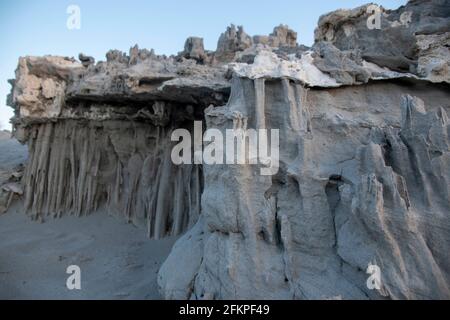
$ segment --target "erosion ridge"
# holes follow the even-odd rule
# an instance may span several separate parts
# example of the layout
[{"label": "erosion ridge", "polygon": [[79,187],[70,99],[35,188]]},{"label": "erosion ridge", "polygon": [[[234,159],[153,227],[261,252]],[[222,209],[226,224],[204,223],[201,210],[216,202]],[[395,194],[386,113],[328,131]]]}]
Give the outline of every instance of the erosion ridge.
[{"label": "erosion ridge", "polygon": [[[128,54],[115,50],[108,51],[105,61],[95,62],[92,57],[80,53],[79,59],[51,56],[20,58],[8,103],[15,109],[13,136],[29,147],[29,158],[22,179],[25,209],[32,218],[93,213],[101,206],[146,229],[152,238],[183,234],[159,272],[158,281],[162,295],[168,299],[435,299],[450,298],[450,213],[449,87],[450,0],[414,0],[396,10],[381,10],[379,29],[370,30],[366,24],[372,13],[367,5],[351,10],[340,10],[321,16],[315,33],[316,43],[310,48],[297,44],[297,33],[281,24],[268,36],[248,36],[242,27],[231,26],[220,36],[216,51],[206,51],[200,37],[189,37],[182,52],[169,57],[156,55],[154,51],[132,47]],[[204,121],[206,128],[225,130],[247,124],[250,129],[280,129],[280,170],[276,176],[261,176],[256,165],[174,165],[169,157],[173,146],[170,135],[176,127],[193,131],[193,120]],[[368,264],[378,265],[382,272],[381,289],[372,290],[366,286]]]}]

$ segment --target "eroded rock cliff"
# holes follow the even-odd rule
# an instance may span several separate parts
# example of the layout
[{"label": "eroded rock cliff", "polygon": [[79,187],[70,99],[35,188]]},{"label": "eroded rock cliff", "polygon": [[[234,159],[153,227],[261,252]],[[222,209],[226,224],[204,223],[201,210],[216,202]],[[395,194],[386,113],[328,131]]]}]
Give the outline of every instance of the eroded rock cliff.
[{"label": "eroded rock cliff", "polygon": [[[286,60],[279,54],[262,50],[251,64],[236,65],[230,101],[227,105],[205,112],[209,128],[232,129],[238,119],[229,116],[237,113],[254,127],[258,122],[258,114],[264,114],[264,128],[280,128],[280,171],[275,177],[261,177],[256,166],[204,166],[205,188],[202,197],[202,219],[177,244],[159,274],[159,283],[166,298],[229,299],[435,299],[450,297],[449,219],[450,207],[449,108],[448,47],[440,41],[450,29],[435,30],[425,39],[417,33],[418,25],[425,25],[429,11],[445,18],[437,21],[444,26],[449,20],[449,2],[414,1],[396,11],[383,13],[383,29],[371,32],[364,25],[370,14],[365,6],[354,11],[340,11],[321,17],[317,34],[325,33],[326,28],[335,30],[333,39],[318,40],[311,51],[296,54],[297,58]],[[395,51],[407,46],[421,46],[423,39],[434,43],[441,55],[428,54],[420,49],[414,60],[407,60],[412,67],[404,69],[400,67],[408,54]],[[378,265],[381,271],[381,288],[372,291],[366,284],[368,265]],[[411,12],[411,25],[384,25],[386,20],[399,18],[404,12]],[[379,59],[371,59],[371,48],[380,50]],[[434,60],[435,68],[425,68],[422,62]],[[179,267],[179,260],[190,262],[187,268]],[[384,35],[395,40],[386,45]],[[346,34],[342,28],[350,28],[353,32]],[[391,61],[396,67],[383,61]]]},{"label": "eroded rock cliff", "polygon": [[[161,292],[167,299],[309,299],[450,298],[450,232],[449,68],[450,1],[446,0],[415,0],[394,11],[381,10],[381,29],[368,29],[367,20],[374,14],[369,5],[352,10],[340,10],[321,17],[316,33],[316,42],[311,49],[297,44],[297,34],[286,26],[277,26],[271,35],[250,37],[242,27],[230,26],[220,37],[216,51],[205,51],[202,38],[191,37],[177,56],[165,57],[135,46],[127,54],[114,50],[107,53],[105,63],[80,53],[79,59],[46,56],[20,58],[9,102],[15,109],[14,135],[29,146],[29,159],[23,178],[25,206],[32,217],[59,216],[67,213],[90,214],[102,205],[138,225],[146,225],[151,237],[183,234],[157,276]],[[193,133],[193,120],[201,120],[208,129],[278,129],[280,138],[279,170],[272,176],[260,175],[260,165],[175,165],[169,157],[173,146],[170,136],[174,129],[183,128]],[[381,285],[376,291],[368,287],[366,270],[369,264],[381,269]]]}]

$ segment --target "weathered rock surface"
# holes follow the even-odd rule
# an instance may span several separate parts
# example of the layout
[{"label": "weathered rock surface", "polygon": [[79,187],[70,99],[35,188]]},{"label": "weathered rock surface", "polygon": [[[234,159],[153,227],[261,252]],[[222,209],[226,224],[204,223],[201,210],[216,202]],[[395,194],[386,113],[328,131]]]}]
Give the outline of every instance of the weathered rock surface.
[{"label": "weathered rock surface", "polygon": [[[208,128],[230,129],[246,117],[244,122],[255,125],[259,114],[264,113],[264,128],[279,128],[281,139],[281,171],[273,178],[260,176],[256,166],[204,166],[205,188],[202,197],[202,219],[179,244],[160,271],[159,280],[162,291],[167,298],[230,299],[437,299],[450,297],[449,248],[450,177],[448,103],[450,95],[448,85],[434,85],[413,79],[421,77],[433,82],[448,82],[448,73],[424,71],[394,66],[407,58],[398,53],[390,54],[385,51],[397,49],[397,42],[389,44],[373,40],[362,27],[358,36],[370,38],[371,47],[381,47],[380,60],[355,46],[339,47],[349,40],[318,41],[311,52],[285,60],[266,49],[255,55],[254,63],[233,65],[236,76],[228,105],[206,112]],[[419,55],[441,67],[449,62],[444,33],[428,40]],[[376,264],[382,270],[381,290],[370,290],[366,285],[368,264]],[[181,280],[176,262],[177,257],[199,266],[197,273],[187,272]],[[344,14],[345,21],[365,21],[369,17],[359,10]],[[323,87],[335,87],[365,83],[365,86],[323,90]],[[426,3],[425,12],[438,12]],[[392,79],[387,82],[373,83],[369,80]],[[408,6],[416,7],[419,2],[411,2]],[[360,44],[358,37],[353,43]],[[330,14],[340,16],[342,12]]]},{"label": "weathered rock surface", "polygon": [[156,238],[180,234],[195,223],[200,212],[200,199],[203,181],[200,167],[196,165],[188,166],[176,166],[169,160],[173,144],[169,139],[173,128],[184,128],[191,130],[193,120],[202,118],[202,110],[209,101],[225,101],[229,91],[228,81],[223,77],[224,71],[198,65],[191,60],[179,65],[173,58],[167,59],[133,47],[128,56],[112,51],[107,54],[109,61],[85,67],[73,60],[60,57],[33,57],[21,58],[14,83],[11,100],[16,109],[17,118],[13,119],[16,139],[27,143],[29,150],[29,162],[23,178],[25,208],[33,218],[39,219],[48,215],[56,217],[66,214],[82,215],[91,213],[101,206],[106,206],[110,212],[123,216],[129,221],[146,227],[150,236]]},{"label": "weathered rock surface", "polygon": [[197,60],[199,62],[204,62],[207,57],[205,51],[203,42],[203,38],[195,37],[189,37],[186,41],[184,50],[181,54],[184,58]]},{"label": "weathered rock surface", "polygon": [[[448,40],[450,28],[450,0],[413,0],[396,10],[389,10],[371,5],[367,5],[351,10],[339,10],[325,15],[320,18],[315,34],[316,42],[325,41],[331,43],[341,50],[356,50],[360,52],[362,58],[368,61],[395,71],[414,73],[433,82],[450,82],[449,65],[449,56]],[[375,14],[379,14],[380,27],[368,31],[368,26]]]},{"label": "weathered rock surface", "polygon": [[[321,17],[314,46],[310,49],[297,44],[297,34],[286,26],[276,27],[271,35],[250,37],[242,27],[231,26],[221,35],[215,52],[205,51],[201,37],[191,37],[177,56],[164,57],[136,46],[127,54],[114,50],[108,52],[105,61],[94,63],[88,56],[80,55],[81,62],[61,57],[26,57],[20,59],[9,102],[15,109],[14,135],[29,146],[29,161],[23,177],[25,206],[32,217],[90,214],[102,205],[138,225],[146,225],[150,236],[157,238],[184,233],[159,273],[158,280],[162,295],[171,299],[450,299],[450,149],[448,49],[450,10],[449,0],[414,0],[395,11],[382,11],[380,30],[370,30],[366,24],[372,13],[366,6],[351,10],[340,10]],[[278,129],[280,137],[280,167],[275,176],[260,176],[261,165],[174,165],[170,159],[172,130],[182,127],[192,133],[194,120],[204,120],[204,127],[224,131],[232,128]],[[377,265],[381,271],[381,288],[372,291],[366,284],[368,265]]]},{"label": "weathered rock surface", "polygon": [[[266,128],[281,128],[281,171],[274,177],[262,177],[255,166],[204,166],[205,187],[202,197],[202,219],[191,239],[202,237],[205,244],[188,244],[191,240],[179,240],[196,252],[188,254],[192,263],[201,263],[197,274],[185,273],[187,278],[176,283],[190,283],[189,290],[175,286],[170,281],[182,271],[171,261],[185,256],[176,249],[160,272],[160,284],[167,298],[264,299],[375,299],[388,297],[394,299],[432,299],[449,297],[448,251],[449,173],[448,107],[442,108],[450,96],[448,91],[425,84],[372,84],[367,87],[309,91],[284,79],[265,83]],[[255,123],[255,98],[261,94],[253,83],[259,80],[237,80],[236,89],[246,88],[246,95],[234,95],[226,107],[207,115],[209,127],[233,128],[233,121],[226,116],[238,111],[248,117],[248,123]],[[383,286],[379,293],[366,288],[366,269],[370,263],[381,267]],[[408,95],[413,93],[423,98],[427,103]]]}]

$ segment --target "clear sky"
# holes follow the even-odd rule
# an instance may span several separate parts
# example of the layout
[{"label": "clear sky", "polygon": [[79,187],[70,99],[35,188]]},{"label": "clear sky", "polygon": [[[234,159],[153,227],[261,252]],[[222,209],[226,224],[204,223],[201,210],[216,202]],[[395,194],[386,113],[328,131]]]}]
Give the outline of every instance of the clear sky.
[{"label": "clear sky", "polygon": [[[365,0],[224,0],[220,1],[208,0],[185,1],[181,0],[70,0],[42,0],[38,1],[20,0],[0,0],[0,44],[0,128],[10,128],[8,123],[13,110],[6,106],[6,96],[11,89],[6,79],[13,78],[18,56],[51,54],[77,57],[79,52],[94,56],[97,60],[104,60],[105,53],[110,49],[119,49],[127,52],[130,47],[137,43],[141,48],[154,48],[157,54],[175,54],[183,49],[185,39],[189,36],[199,36],[204,38],[205,48],[209,50],[215,50],[218,38],[230,23],[243,26],[248,35],[268,34],[280,23],[287,24],[298,33],[298,42],[310,46],[313,42],[313,33],[320,15],[339,8],[353,8],[371,1]],[[81,28],[77,30],[69,30],[66,25],[69,15],[66,11],[69,5],[78,5],[81,10]],[[408,0],[374,0],[385,8],[394,9],[405,4]]]}]

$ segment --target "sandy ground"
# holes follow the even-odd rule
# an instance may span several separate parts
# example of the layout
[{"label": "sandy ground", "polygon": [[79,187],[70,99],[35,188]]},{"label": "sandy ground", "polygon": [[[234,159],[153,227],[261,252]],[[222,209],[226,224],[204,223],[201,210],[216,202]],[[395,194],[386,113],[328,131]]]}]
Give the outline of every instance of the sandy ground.
[{"label": "sandy ground", "polygon": [[[170,238],[163,240],[149,240],[144,231],[126,223],[119,218],[110,216],[104,212],[97,212],[89,216],[80,218],[68,216],[58,219],[49,219],[42,223],[30,220],[23,212],[22,203],[16,202],[6,214],[0,216],[0,299],[160,299],[156,281],[157,271],[168,255],[176,239]],[[14,166],[26,159],[26,150],[14,140],[5,139],[0,132],[0,168]],[[70,275],[65,272],[69,265],[78,265],[81,270],[81,290],[68,290],[65,284]]]}]

